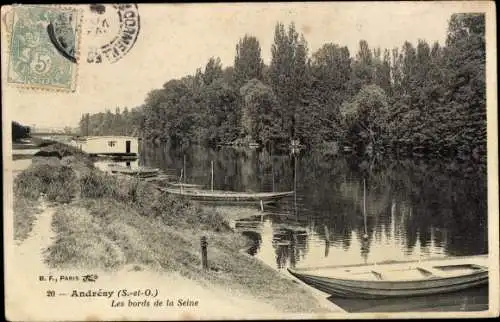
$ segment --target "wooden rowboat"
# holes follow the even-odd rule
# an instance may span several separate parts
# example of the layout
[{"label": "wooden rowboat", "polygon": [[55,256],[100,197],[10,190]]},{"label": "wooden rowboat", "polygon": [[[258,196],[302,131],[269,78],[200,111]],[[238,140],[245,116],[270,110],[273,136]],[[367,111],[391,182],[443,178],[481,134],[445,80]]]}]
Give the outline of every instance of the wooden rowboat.
[{"label": "wooden rowboat", "polygon": [[317,268],[295,269],[287,269],[290,273],[307,284],[327,293],[336,296],[348,298],[364,298],[368,299],[419,296],[452,292],[483,285],[488,283],[488,255],[480,255],[476,256],[460,257],[422,260],[422,261],[384,263],[373,265],[357,265]]},{"label": "wooden rowboat", "polygon": [[128,175],[132,176],[145,177],[150,177],[157,176],[159,172],[159,169],[141,168],[132,168],[116,165],[110,165],[109,168],[112,173]]},{"label": "wooden rowboat", "polygon": [[267,192],[253,193],[245,192],[225,191],[193,189],[163,188],[159,186],[159,190],[166,192],[173,195],[182,196],[193,200],[207,202],[232,203],[259,203],[262,201],[263,204],[271,203],[288,196],[293,195],[294,191],[282,192]]}]

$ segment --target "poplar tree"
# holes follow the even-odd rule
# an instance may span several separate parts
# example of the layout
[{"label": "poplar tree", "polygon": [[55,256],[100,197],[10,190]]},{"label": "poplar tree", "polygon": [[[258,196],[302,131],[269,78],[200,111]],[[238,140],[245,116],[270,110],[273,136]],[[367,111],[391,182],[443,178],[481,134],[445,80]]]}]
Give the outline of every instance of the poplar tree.
[{"label": "poplar tree", "polygon": [[264,64],[261,55],[261,48],[259,42],[256,37],[245,35],[236,46],[236,54],[234,64],[234,80],[236,88],[240,88],[243,84],[252,79],[262,80],[263,78],[262,72]]}]

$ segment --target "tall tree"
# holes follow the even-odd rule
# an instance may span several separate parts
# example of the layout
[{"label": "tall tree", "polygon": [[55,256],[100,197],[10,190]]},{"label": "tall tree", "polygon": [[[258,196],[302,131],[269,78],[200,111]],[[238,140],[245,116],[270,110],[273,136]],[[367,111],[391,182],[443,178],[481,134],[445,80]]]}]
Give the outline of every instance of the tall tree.
[{"label": "tall tree", "polygon": [[351,74],[351,60],[348,48],[329,43],[324,45],[312,55],[311,64],[311,75],[312,79],[311,90],[312,94],[311,101],[308,112],[314,120],[314,133],[318,135],[312,141],[319,141],[326,140],[328,141],[341,139],[342,134],[340,108],[341,104],[348,99],[348,85]]},{"label": "tall tree", "polygon": [[368,85],[373,83],[374,70],[373,65],[373,54],[366,40],[361,40],[359,43],[359,48],[353,63],[352,69],[353,73],[351,81],[351,91],[353,95],[359,91],[363,86]]},{"label": "tall tree", "polygon": [[205,88],[201,95],[201,103],[204,110],[201,114],[204,118],[200,126],[204,126],[206,130],[206,143],[213,145],[223,142],[231,142],[235,140],[239,133],[240,112],[237,103],[237,94],[233,88],[222,79],[218,79]]},{"label": "tall tree", "polygon": [[470,154],[474,151],[484,153],[486,149],[486,108],[485,63],[486,59],[485,42],[485,15],[481,13],[464,13],[462,14],[453,14],[450,19],[444,55],[446,70],[446,83],[448,90],[445,97],[446,103],[454,112],[451,116],[453,123],[449,130],[450,134],[444,139],[448,142],[452,141],[456,142],[460,152]]},{"label": "tall tree", "polygon": [[378,85],[367,85],[362,88],[352,101],[343,104],[342,111],[347,127],[352,136],[352,140],[363,146],[369,146],[373,149],[377,149],[382,142],[383,133],[385,132],[386,121],[388,114],[388,103],[386,94]]},{"label": "tall tree", "polygon": [[209,85],[215,81],[215,80],[223,77],[223,74],[221,61],[219,57],[215,58],[211,57],[207,63],[205,67],[205,70],[202,77],[203,77],[203,81],[205,85]]},{"label": "tall tree", "polygon": [[374,58],[374,68],[373,83],[379,86],[385,91],[387,95],[391,95],[392,88],[391,87],[390,54],[389,50],[387,49],[384,50],[383,57],[381,55],[380,49],[377,49],[376,54]]},{"label": "tall tree", "polygon": [[282,132],[284,132],[276,121],[280,116],[278,112],[276,98],[271,88],[260,81],[256,79],[252,79],[240,88],[240,93],[243,98],[244,104],[243,109],[242,126],[244,130],[244,135],[249,137],[254,140],[259,141],[264,145],[271,141],[281,139]]},{"label": "tall tree", "polygon": [[304,38],[299,36],[293,23],[288,28],[288,32],[285,31],[285,27],[282,23],[278,23],[275,28],[274,42],[272,46],[272,56],[269,71],[269,76],[272,88],[277,97],[278,103],[280,107],[282,118],[281,128],[286,129],[288,138],[295,138],[297,110],[304,108],[305,97],[308,90],[306,85],[308,84],[307,73],[307,45]]},{"label": "tall tree", "polygon": [[237,88],[241,87],[243,84],[252,79],[263,80],[262,70],[264,65],[261,56],[261,48],[259,42],[256,37],[245,35],[236,46],[236,54],[234,64],[234,78]]}]

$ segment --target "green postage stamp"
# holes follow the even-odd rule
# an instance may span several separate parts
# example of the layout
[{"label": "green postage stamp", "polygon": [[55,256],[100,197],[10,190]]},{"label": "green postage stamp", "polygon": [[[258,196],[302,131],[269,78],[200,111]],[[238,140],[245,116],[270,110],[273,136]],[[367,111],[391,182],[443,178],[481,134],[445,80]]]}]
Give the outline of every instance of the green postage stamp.
[{"label": "green postage stamp", "polygon": [[12,21],[11,38],[9,52],[8,83],[29,87],[73,91],[75,87],[77,67],[77,59],[79,40],[79,27],[80,15],[77,9],[57,7],[33,6],[19,6],[14,8],[12,15]]}]

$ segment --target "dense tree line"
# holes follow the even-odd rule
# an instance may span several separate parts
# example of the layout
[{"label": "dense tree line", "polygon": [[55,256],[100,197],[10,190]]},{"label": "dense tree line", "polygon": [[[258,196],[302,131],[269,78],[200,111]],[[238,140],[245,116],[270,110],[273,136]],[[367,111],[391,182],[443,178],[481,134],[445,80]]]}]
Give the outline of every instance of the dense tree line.
[{"label": "dense tree line", "polygon": [[[113,114],[109,109],[102,113],[91,114],[88,113],[83,115],[80,120],[79,125],[80,134],[88,136],[99,135],[124,135],[139,136],[142,127],[143,113],[141,109],[137,108],[130,110],[126,107],[121,110],[118,106]],[[68,132],[72,132],[69,128]]]},{"label": "dense tree line", "polygon": [[[134,131],[140,133],[146,140],[167,141],[174,145],[205,144],[211,145],[236,142],[289,143],[292,138],[310,146],[317,146],[327,142],[336,142],[353,147],[362,152],[406,151],[423,153],[454,154],[481,156],[485,154],[486,138],[485,71],[485,19],[483,14],[453,14],[449,21],[446,44],[430,44],[420,39],[416,45],[407,41],[399,48],[387,49],[373,48],[364,40],[359,41],[359,50],[352,56],[347,47],[328,42],[310,55],[305,37],[297,32],[293,24],[288,26],[278,23],[274,31],[274,42],[271,49],[271,61],[268,66],[263,63],[259,41],[253,36],[245,35],[236,46],[234,66],[223,68],[219,58],[211,57],[203,70],[199,69],[192,75],[166,82],[162,88],[153,90],[147,95],[144,105],[131,110],[113,114],[109,111],[90,116],[92,134],[129,134]],[[81,124],[82,131],[86,123],[83,116]]]},{"label": "dense tree line", "polygon": [[24,126],[19,123],[15,121],[12,121],[12,141],[17,141],[24,138],[29,138],[31,135],[30,127],[28,126]]}]

